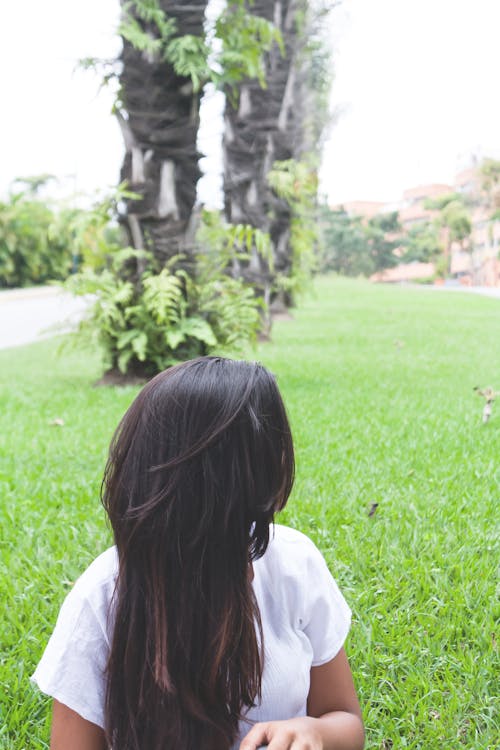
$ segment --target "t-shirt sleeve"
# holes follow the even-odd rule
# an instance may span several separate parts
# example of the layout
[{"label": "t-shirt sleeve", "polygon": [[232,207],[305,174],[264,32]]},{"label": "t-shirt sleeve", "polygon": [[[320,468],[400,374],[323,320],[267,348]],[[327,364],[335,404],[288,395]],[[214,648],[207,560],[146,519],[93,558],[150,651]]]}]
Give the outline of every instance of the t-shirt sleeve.
[{"label": "t-shirt sleeve", "polygon": [[54,698],[70,708],[87,720],[104,728],[105,672],[108,650],[107,639],[100,622],[88,600],[74,588],[68,595],[61,608],[55,628],[42,657],[31,679],[42,692]]},{"label": "t-shirt sleeve", "polygon": [[322,555],[311,541],[307,539],[308,545],[306,560],[306,574],[304,584],[304,601],[303,630],[311,644],[313,652],[312,666],[319,666],[326,663],[335,657],[342,647],[349,632],[351,621],[351,611],[330,572]]}]

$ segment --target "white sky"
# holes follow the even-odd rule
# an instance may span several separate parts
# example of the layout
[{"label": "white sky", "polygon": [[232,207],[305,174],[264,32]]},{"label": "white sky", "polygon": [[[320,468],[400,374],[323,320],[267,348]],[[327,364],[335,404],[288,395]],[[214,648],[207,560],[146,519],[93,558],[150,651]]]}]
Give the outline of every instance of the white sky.
[{"label": "white sky", "polygon": [[497,34],[500,27],[500,0],[346,0],[333,17],[336,80],[333,90],[333,104],[344,110],[324,151],[323,182],[333,203],[353,199],[396,201],[405,188],[428,182],[450,182],[457,171],[470,165],[472,155],[500,157],[500,99],[499,95],[500,51]]},{"label": "white sky", "polygon": [[[498,95],[500,6],[499,0],[344,0],[342,7],[336,10],[332,25],[336,80],[331,100],[342,112],[327,145],[322,173],[324,189],[333,203],[351,199],[396,200],[404,188],[424,182],[449,182],[457,170],[469,164],[472,154],[500,156],[500,99]],[[73,72],[77,58],[88,56],[113,56],[120,47],[114,34],[119,10],[119,0],[27,0],[0,3],[0,60],[3,115],[0,121],[0,194],[4,194],[14,177],[49,172],[67,178],[67,189],[89,191],[117,183],[122,155],[121,134],[110,112],[112,99],[110,92],[97,93],[98,81],[91,73]],[[210,174],[201,185],[200,198],[213,204],[220,185],[218,148],[222,126],[216,112],[221,108],[216,100],[206,107],[201,147],[210,157],[201,164]]]}]

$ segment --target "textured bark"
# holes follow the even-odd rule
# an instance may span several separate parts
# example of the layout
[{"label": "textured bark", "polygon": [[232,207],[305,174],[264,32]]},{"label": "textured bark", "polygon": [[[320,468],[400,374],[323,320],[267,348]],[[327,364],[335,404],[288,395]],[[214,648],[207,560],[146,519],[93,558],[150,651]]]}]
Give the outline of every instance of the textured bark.
[{"label": "textured bark", "polygon": [[[176,75],[172,66],[136,49],[127,41],[123,40],[121,84],[122,111],[118,116],[124,139],[126,152],[120,178],[127,181],[129,189],[141,195],[142,200],[127,200],[123,222],[133,247],[150,249],[161,263],[178,253],[188,252],[192,241],[192,218],[198,180],[201,174],[198,164],[200,156],[197,146],[201,94],[194,92],[190,79]],[[208,0],[192,0],[188,5],[165,0],[160,0],[160,5],[167,15],[176,19],[179,37],[189,33],[199,37],[203,32],[204,15]],[[150,35],[157,36],[156,28],[149,28]]]},{"label": "textured bark", "polygon": [[[235,104],[228,95],[225,112],[224,161],[224,189],[226,218],[233,223],[246,223],[271,233],[275,270],[286,274],[291,265],[290,236],[290,210],[288,204],[273,193],[267,184],[267,175],[275,161],[299,157],[303,146],[302,123],[302,111],[295,98],[301,74],[297,59],[300,42],[296,27],[297,12],[304,6],[303,0],[256,0],[251,6],[251,12],[273,22],[281,31],[285,45],[284,54],[275,46],[267,56],[266,63],[267,88],[263,89],[257,81],[246,81],[241,85],[239,100]],[[244,272],[245,277],[254,284],[269,298],[272,276],[266,263],[255,252],[251,262]]]}]

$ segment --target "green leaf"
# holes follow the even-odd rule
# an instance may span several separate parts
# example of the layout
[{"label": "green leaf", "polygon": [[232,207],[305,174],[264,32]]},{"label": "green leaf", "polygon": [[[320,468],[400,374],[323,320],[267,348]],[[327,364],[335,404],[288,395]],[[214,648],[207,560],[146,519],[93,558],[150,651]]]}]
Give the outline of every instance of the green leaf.
[{"label": "green leaf", "polygon": [[183,330],[186,336],[195,338],[210,347],[215,347],[217,344],[217,340],[211,327],[207,321],[198,317],[193,317],[185,319],[183,326]]},{"label": "green leaf", "polygon": [[123,350],[129,346],[133,340],[133,339],[137,337],[137,332],[134,328],[123,332],[117,339],[116,345],[119,350]]},{"label": "green leaf", "polygon": [[146,360],[148,340],[147,334],[145,332],[141,332],[132,339],[132,348],[137,357],[139,361],[144,361]]},{"label": "green leaf", "polygon": [[121,373],[127,373],[127,367],[132,357],[132,349],[126,349],[118,356],[118,367]]},{"label": "green leaf", "polygon": [[171,40],[166,47],[164,53],[164,59],[172,63],[175,70],[178,75],[191,78],[193,85],[194,91],[199,91],[204,83],[210,78],[210,70],[208,64],[208,59],[210,51],[204,39],[193,35],[185,35]]},{"label": "green leaf", "polygon": [[165,341],[169,347],[173,350],[177,349],[179,345],[185,341],[186,337],[184,332],[179,328],[175,329],[167,329],[165,332]]}]

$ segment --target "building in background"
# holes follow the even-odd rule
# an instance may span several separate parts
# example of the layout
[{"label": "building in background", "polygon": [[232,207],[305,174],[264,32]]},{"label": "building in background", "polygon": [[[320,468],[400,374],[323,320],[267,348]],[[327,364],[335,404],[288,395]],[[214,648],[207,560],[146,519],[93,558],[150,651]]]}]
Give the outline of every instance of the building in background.
[{"label": "building in background", "polygon": [[387,211],[387,204],[383,202],[371,201],[350,201],[334,207],[334,209],[343,210],[350,216],[360,216],[367,220],[379,214]]},{"label": "building in background", "polygon": [[[490,286],[500,286],[500,220],[492,220],[492,211],[482,186],[480,168],[476,166],[462,171],[457,174],[452,185],[436,183],[418,186],[405,190],[400,201],[389,203],[356,200],[333,206],[337,210],[344,210],[349,216],[361,216],[367,221],[379,214],[398,211],[399,219],[403,232],[407,232],[413,227],[438,220],[439,211],[426,207],[426,202],[453,193],[457,193],[464,197],[471,218],[472,230],[470,237],[462,243],[455,242],[451,244],[450,276],[465,285]],[[430,263],[400,264],[394,268],[380,272],[371,278],[375,281],[402,282],[434,278],[436,271],[435,265]],[[447,242],[447,230],[443,228],[441,232],[443,244]]]},{"label": "building in background", "polygon": [[392,208],[391,210],[398,210],[400,222],[404,230],[408,230],[412,227],[421,224],[429,222],[436,218],[438,211],[426,208],[425,207],[426,202],[451,193],[453,192],[453,187],[443,184],[429,184],[431,185],[418,186],[404,191],[402,200],[399,204],[396,209]]},{"label": "building in background", "polygon": [[482,187],[481,175],[478,166],[461,171],[456,177],[454,186],[456,191],[465,197],[470,207],[472,228],[470,246],[466,252],[456,244],[453,248],[452,267],[452,273],[461,273],[469,277],[474,284],[485,286],[500,286],[500,262],[499,258],[500,242],[500,221],[491,219],[491,208],[488,204],[487,198]]}]

